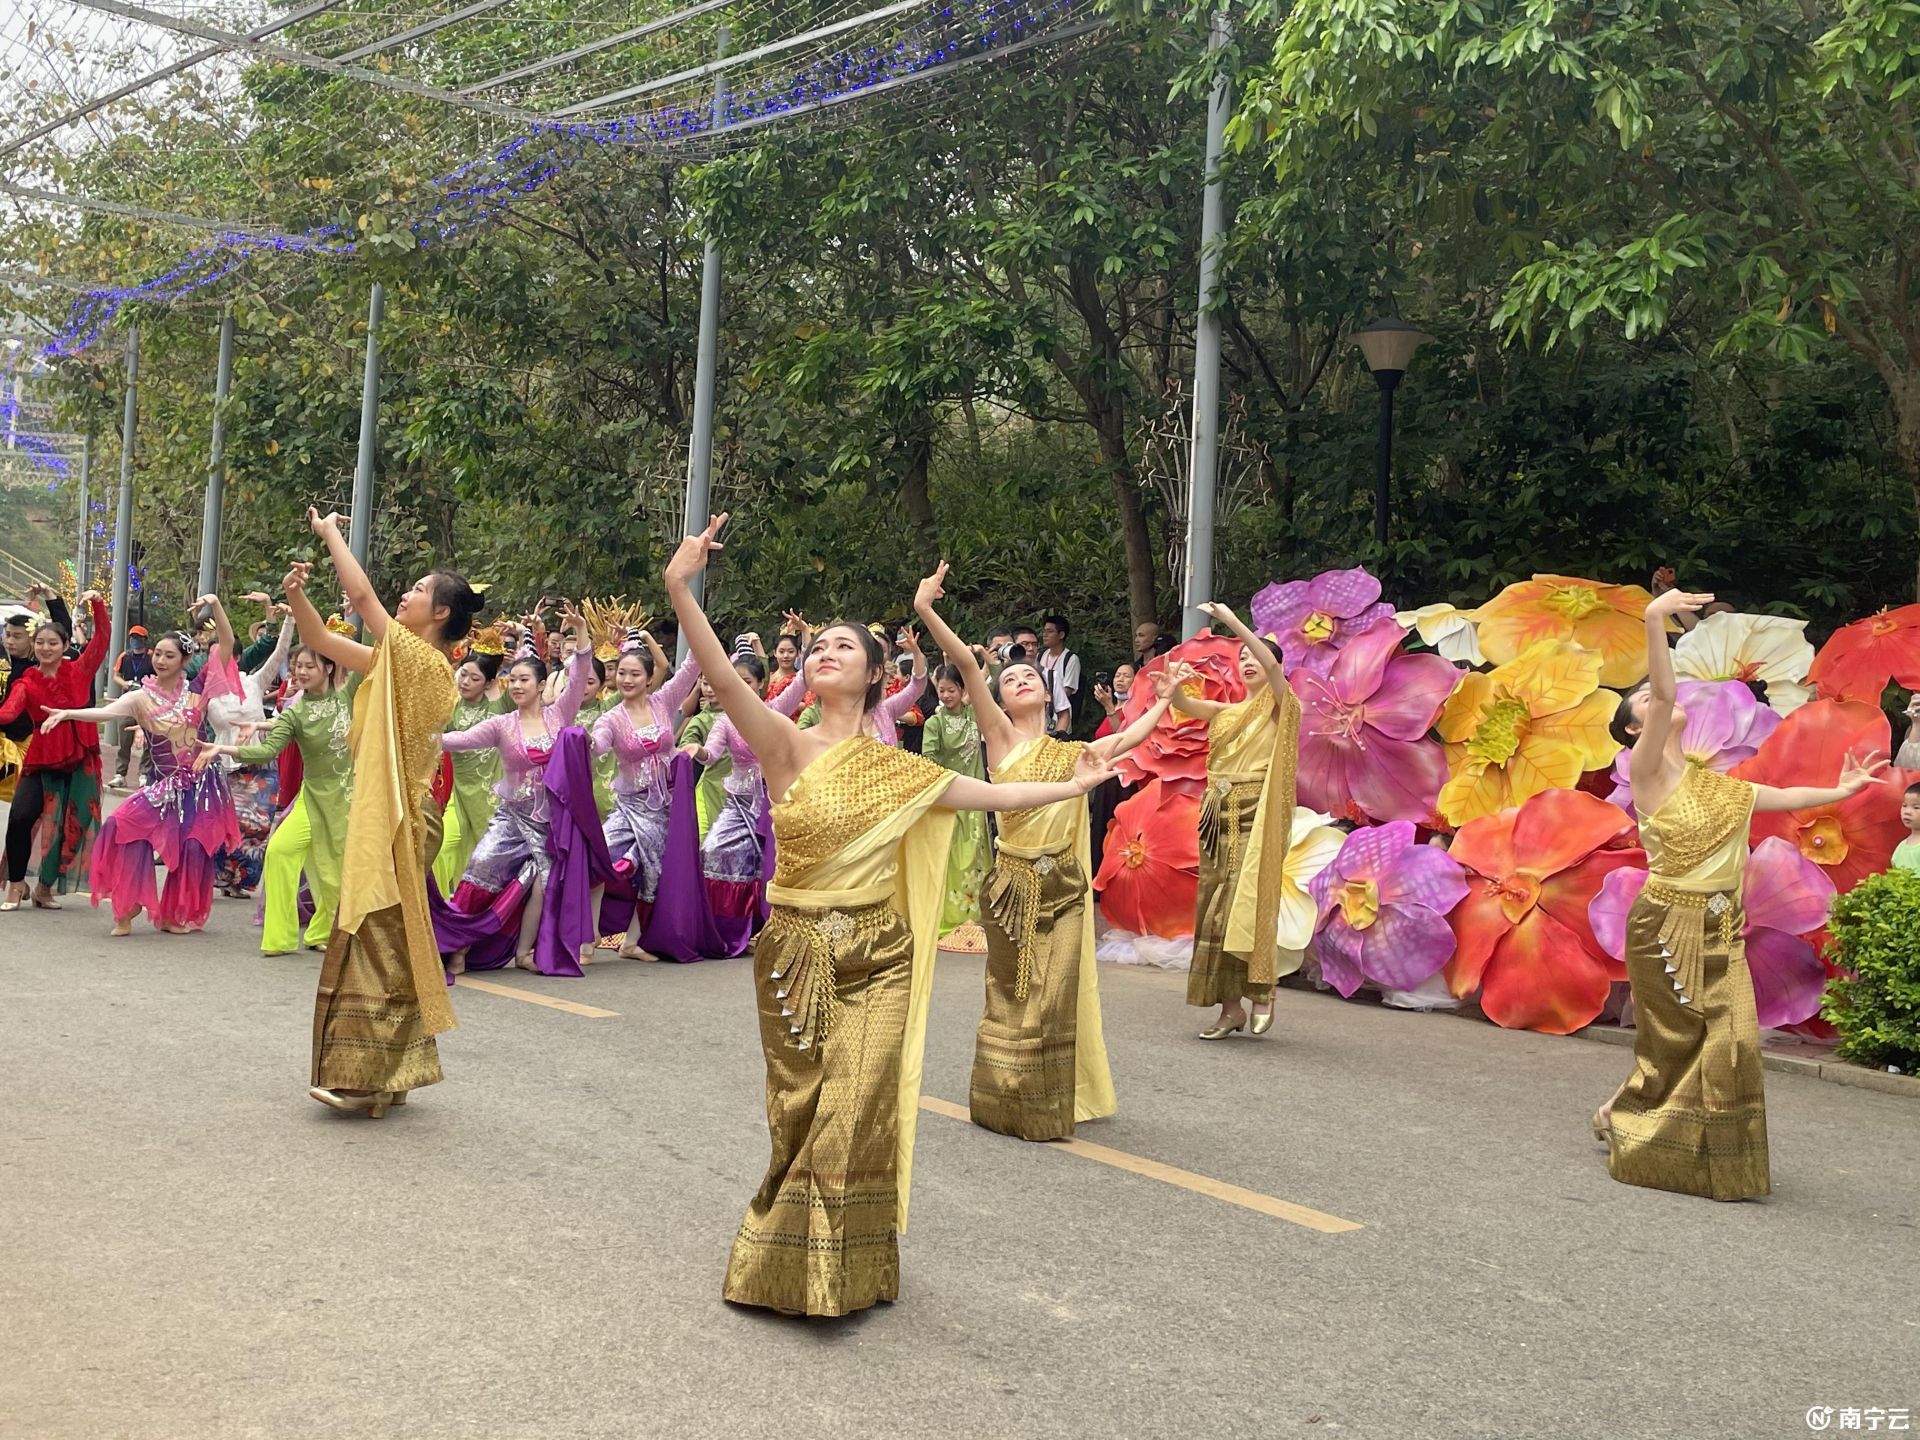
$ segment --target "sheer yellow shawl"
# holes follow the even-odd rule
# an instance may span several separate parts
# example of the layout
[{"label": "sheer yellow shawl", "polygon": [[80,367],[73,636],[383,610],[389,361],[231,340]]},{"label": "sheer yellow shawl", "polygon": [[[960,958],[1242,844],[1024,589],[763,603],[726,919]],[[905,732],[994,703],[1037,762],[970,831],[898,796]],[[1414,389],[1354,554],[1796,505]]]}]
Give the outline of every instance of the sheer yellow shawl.
[{"label": "sheer yellow shawl", "polygon": [[1301,952],[1288,951],[1286,963],[1280,960],[1277,936],[1282,884],[1295,806],[1299,735],[1302,712],[1298,698],[1290,688],[1240,703],[1214,719],[1216,729],[1238,710],[1237,724],[1247,727],[1264,726],[1270,728],[1270,740],[1262,746],[1265,774],[1256,816],[1236,882],[1225,939],[1226,951],[1247,957],[1249,983],[1263,985],[1300,968]]},{"label": "sheer yellow shawl", "polygon": [[354,759],[354,784],[348,819],[336,928],[352,935],[369,915],[399,906],[404,920],[409,966],[425,1032],[435,1034],[454,1028],[455,1020],[428,910],[419,812],[440,757],[439,740],[457,697],[448,658],[396,621],[390,621],[375,654],[374,666],[356,693],[349,743]]}]

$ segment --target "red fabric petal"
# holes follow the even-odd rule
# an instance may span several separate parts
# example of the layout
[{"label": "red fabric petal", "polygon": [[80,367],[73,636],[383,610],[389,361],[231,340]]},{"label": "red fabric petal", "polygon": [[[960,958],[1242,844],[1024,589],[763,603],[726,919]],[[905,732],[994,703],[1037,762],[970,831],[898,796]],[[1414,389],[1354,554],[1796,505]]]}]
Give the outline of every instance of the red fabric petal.
[{"label": "red fabric petal", "polygon": [[1192,934],[1197,893],[1199,801],[1194,795],[1153,782],[1116,807],[1106,839],[1102,865],[1093,882],[1103,916],[1110,923],[1133,932],[1175,938]]},{"label": "red fabric petal", "polygon": [[1472,995],[1482,984],[1485,969],[1497,947],[1512,928],[1496,888],[1483,878],[1468,876],[1468,896],[1449,912],[1447,919],[1456,939],[1456,950],[1443,970],[1451,994],[1461,999]]},{"label": "red fabric petal", "polygon": [[1485,972],[1479,1003],[1488,1017],[1504,1028],[1525,1029],[1554,1034],[1568,1034],[1592,1022],[1603,1010],[1617,966],[1597,958],[1588,946],[1544,910],[1536,907],[1502,940]]},{"label": "red fabric petal", "polygon": [[1619,806],[1581,791],[1554,789],[1530,797],[1520,808],[1514,825],[1512,846],[1519,871],[1543,880],[1577,863],[1593,852],[1612,843],[1634,828],[1632,819]]},{"label": "red fabric petal", "polygon": [[1817,654],[1808,675],[1823,699],[1863,701],[1877,706],[1890,678],[1911,689],[1920,688],[1920,604],[1904,606],[1861,619],[1835,632]]}]

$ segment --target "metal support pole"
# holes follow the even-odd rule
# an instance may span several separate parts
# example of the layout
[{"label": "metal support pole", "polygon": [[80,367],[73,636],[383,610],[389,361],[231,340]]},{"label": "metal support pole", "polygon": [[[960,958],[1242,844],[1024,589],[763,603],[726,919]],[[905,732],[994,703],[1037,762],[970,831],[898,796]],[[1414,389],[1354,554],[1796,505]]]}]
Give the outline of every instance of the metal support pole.
[{"label": "metal support pole", "polygon": [[78,528],[75,565],[76,594],[83,593],[89,586],[90,571],[88,566],[91,523],[90,510],[91,473],[93,457],[93,436],[90,431],[84,436],[79,483],[78,508]]},{"label": "metal support pole", "polygon": [[1393,403],[1394,393],[1404,372],[1389,370],[1374,372],[1380,395],[1377,448],[1375,536],[1376,545],[1384,551],[1388,536],[1392,455]]},{"label": "metal support pole", "polygon": [[229,310],[223,313],[220,329],[216,378],[215,409],[212,423],[209,466],[205,494],[198,583],[200,594],[217,592],[224,505],[226,404],[230,391],[235,320]]},{"label": "metal support pole", "polygon": [[[719,314],[721,299],[721,258],[715,242],[709,237],[704,245],[702,286],[697,348],[694,402],[684,505],[684,529],[688,534],[704,529],[710,518],[710,493]],[[711,127],[716,132],[724,126],[727,90],[724,72],[716,79]],[[694,575],[690,586],[695,601],[704,604],[704,574]],[[718,33],[718,54],[725,58],[731,33],[723,24]],[[678,644],[678,660],[684,660],[689,645],[683,632]]]},{"label": "metal support pole", "polygon": [[[137,415],[138,343],[137,326],[130,325],[127,332],[127,379],[124,405],[118,493],[112,562],[110,657],[118,657],[126,647],[128,620],[128,596],[132,548],[133,502],[133,476]],[[121,725],[111,727],[110,743],[117,755]]]},{"label": "metal support pole", "polygon": [[364,569],[367,564],[373,505],[373,484],[378,444],[378,424],[380,373],[379,327],[383,316],[384,287],[376,281],[370,291],[357,463],[352,494],[349,539],[351,553]]},{"label": "metal support pole", "polygon": [[[1212,598],[1215,503],[1219,438],[1221,323],[1215,308],[1219,287],[1219,256],[1225,228],[1223,176],[1220,169],[1231,96],[1226,66],[1219,63],[1208,106],[1193,384],[1189,489],[1184,577],[1175,577],[1182,584],[1182,638],[1191,638],[1208,623],[1197,607]],[[1231,24],[1224,10],[1216,10],[1211,18],[1207,52],[1216,58],[1231,41]]]}]

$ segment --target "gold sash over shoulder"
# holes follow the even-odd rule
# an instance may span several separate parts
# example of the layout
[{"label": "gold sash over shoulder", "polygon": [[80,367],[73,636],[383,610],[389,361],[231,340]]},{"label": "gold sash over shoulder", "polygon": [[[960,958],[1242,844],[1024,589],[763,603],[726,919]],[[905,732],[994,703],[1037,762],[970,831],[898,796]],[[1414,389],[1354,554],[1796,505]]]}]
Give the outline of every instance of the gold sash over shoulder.
[{"label": "gold sash over shoulder", "polygon": [[1295,804],[1301,705],[1290,688],[1277,695],[1269,689],[1216,715],[1210,727],[1208,786],[1260,776],[1261,789],[1248,846],[1242,855],[1225,934],[1225,950],[1246,957],[1249,984],[1270,987],[1280,975],[1298,967],[1297,956],[1285,972],[1279,970],[1277,935],[1283,874],[1290,843]]}]

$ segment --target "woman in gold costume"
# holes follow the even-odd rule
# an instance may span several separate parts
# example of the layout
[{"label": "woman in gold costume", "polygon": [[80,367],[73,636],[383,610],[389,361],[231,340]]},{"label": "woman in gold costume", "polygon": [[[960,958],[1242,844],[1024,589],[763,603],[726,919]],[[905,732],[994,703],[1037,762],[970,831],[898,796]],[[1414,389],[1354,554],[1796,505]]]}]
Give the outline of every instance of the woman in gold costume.
[{"label": "woman in gold costume", "polygon": [[362,621],[371,646],[330,630],[304,591],[312,566],[297,562],[282,583],[303,643],[365,679],[357,691],[349,739],[356,775],[349,811],[336,919],[323,964],[316,996],[311,1097],[334,1109],[380,1117],[410,1091],[442,1079],[434,1036],[455,1024],[428,910],[425,871],[438,827],[427,823],[429,785],[440,762],[440,740],[457,697],[448,652],[468,631],[481,600],[462,577],[443,570],[420,576],[389,616],[339,530],[339,516],[309,511],[311,527],[326,545],[347,602]]},{"label": "woman in gold costume", "polygon": [[1745,954],[1741,889],[1752,812],[1794,810],[1831,804],[1878,782],[1887,760],[1864,765],[1849,757],[1834,788],[1759,786],[1690,762],[1681,746],[1687,717],[1678,704],[1665,627],[1669,616],[1695,613],[1715,597],[1669,590],[1652,600],[1645,613],[1649,679],[1624,697],[1613,723],[1615,738],[1631,747],[1629,772],[1650,876],[1628,915],[1626,964],[1635,1007],[1635,1068],[1630,1077],[1592,1119],[1596,1137],[1609,1146],[1609,1173],[1624,1182],[1728,1201],[1770,1193],[1769,1159],[1756,1006]]},{"label": "woman in gold costume", "polygon": [[1200,865],[1193,952],[1186,1003],[1198,1007],[1220,1005],[1220,1015],[1199,1038],[1217,1041],[1248,1027],[1248,1001],[1253,1036],[1265,1034],[1273,1024],[1275,980],[1299,967],[1297,953],[1283,967],[1277,941],[1281,881],[1291,835],[1301,706],[1283,677],[1278,649],[1246,626],[1226,605],[1208,602],[1200,609],[1241,641],[1240,672],[1249,695],[1230,705],[1178,692],[1172,697],[1175,708],[1209,722],[1208,784],[1200,815]]},{"label": "woman in gold costume", "polygon": [[819,723],[804,731],[770,709],[733,666],[689,585],[715,549],[724,514],[682,542],[664,576],[683,634],[721,704],[762,765],[770,795],[777,867],[768,891],[772,914],[754,949],[772,1162],[734,1241],[723,1290],[727,1300],[792,1313],[843,1315],[898,1296],[897,1232],[904,1230],[932,968],[944,893],[951,810],[1031,809],[1086,793],[1109,773],[1089,757],[1054,784],[989,785],[873,739],[864,728],[884,692],[883,651],[863,626],[827,625],[808,645],[802,677],[822,707]]},{"label": "woman in gold costume", "polygon": [[[1111,1115],[1117,1107],[1103,1039],[1094,952],[1088,804],[1084,797],[1002,815],[993,866],[982,889],[982,921],[988,944],[985,1009],[978,1029],[970,1089],[970,1118],[984,1128],[1032,1141],[1071,1137],[1075,1123]],[[999,703],[973,653],[937,612],[949,566],[944,563],[919,585],[914,607],[965,683],[995,783],[1058,779],[1071,774],[1082,751],[1108,764],[1145,740],[1167,709],[1180,676],[1164,672],[1154,675],[1159,701],[1124,730],[1089,744],[1048,737],[1049,686],[1035,665],[1010,663],[999,674]]]}]

